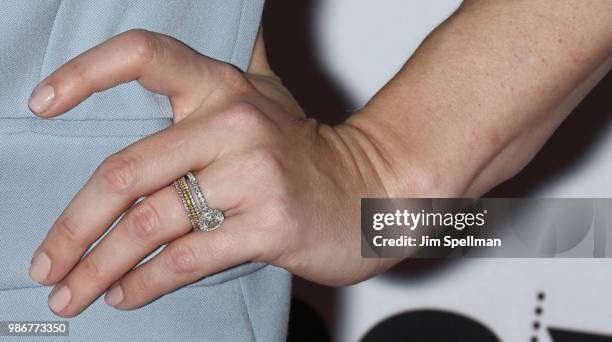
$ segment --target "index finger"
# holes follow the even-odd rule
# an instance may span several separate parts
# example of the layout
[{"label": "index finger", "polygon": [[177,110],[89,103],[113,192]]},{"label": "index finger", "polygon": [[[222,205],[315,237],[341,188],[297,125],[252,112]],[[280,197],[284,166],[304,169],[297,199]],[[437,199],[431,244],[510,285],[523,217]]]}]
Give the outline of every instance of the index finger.
[{"label": "index finger", "polygon": [[30,109],[39,116],[52,117],[64,113],[81,102],[95,92],[101,91],[122,83],[136,80],[144,87],[154,92],[169,96],[173,107],[193,108],[210,93],[224,84],[223,80],[233,67],[202,55],[172,37],[143,30],[131,30],[116,36],[70,60],[47,77],[35,88],[29,102]]}]

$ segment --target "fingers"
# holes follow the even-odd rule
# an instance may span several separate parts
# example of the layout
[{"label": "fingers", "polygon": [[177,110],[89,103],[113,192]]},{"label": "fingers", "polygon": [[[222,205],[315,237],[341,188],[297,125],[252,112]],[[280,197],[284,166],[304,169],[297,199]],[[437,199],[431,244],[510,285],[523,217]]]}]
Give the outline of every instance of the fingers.
[{"label": "fingers", "polygon": [[173,187],[168,186],[148,197],[131,208],[112,231],[88,254],[79,262],[53,291],[49,298],[49,306],[55,312],[64,316],[72,316],[78,314],[113,283],[117,279],[127,272],[148,254],[162,244],[188,232],[190,224]]},{"label": "fingers", "polygon": [[182,122],[146,138],[107,158],[96,170],[92,176],[70,202],[55,222],[37,251],[31,269],[31,278],[43,284],[51,284],[61,280],[76,263],[91,244],[106,231],[116,218],[139,197],[148,195],[170,184],[188,170],[196,170],[202,168],[216,158],[218,147],[211,142],[208,149],[202,150],[196,135],[201,129],[194,125],[186,125]]},{"label": "fingers", "polygon": [[[111,286],[115,282],[144,258],[160,246],[189,232],[193,229],[174,186],[167,186],[130,208],[111,232],[105,236],[90,253],[85,256],[55,288],[49,300],[50,309],[63,316],[73,316],[79,313]],[[229,219],[232,209],[240,202],[239,189],[247,185],[243,183],[244,177],[237,180],[231,180],[224,176],[236,174],[234,166],[216,163],[202,171],[196,173],[196,177],[205,194],[208,204],[225,212]],[[219,187],[228,191],[218,191]]]},{"label": "fingers", "polygon": [[[253,148],[256,137],[266,136],[275,129],[263,115],[250,106],[240,104],[204,120],[193,116],[142,140],[107,158],[96,170],[92,176],[60,215],[35,253],[30,271],[30,275],[33,280],[43,284],[53,284],[61,280],[80,259],[89,246],[103,234],[118,216],[140,197],[148,195],[170,184],[189,170],[205,169],[213,160],[235,160],[235,154],[249,146]],[[258,171],[268,158],[255,158],[249,163],[239,162],[241,173],[232,179],[244,178],[245,165]],[[231,147],[225,142],[232,141]],[[238,189],[234,193],[242,193]]]},{"label": "fingers", "polygon": [[108,304],[119,309],[131,309],[140,307],[167,293],[185,285],[192,283],[205,276],[213,274],[233,266],[255,259],[258,255],[261,244],[260,237],[256,235],[247,222],[241,219],[244,216],[236,216],[226,220],[221,228],[210,232],[193,232],[175,240],[166,246],[164,250],[153,258],[126,275],[109,290],[105,299]]},{"label": "fingers", "polygon": [[171,291],[207,276],[248,261],[274,262],[282,253],[290,240],[288,232],[292,223],[286,219],[284,209],[273,202],[265,204],[260,203],[263,198],[259,196],[247,196],[250,192],[274,197],[278,196],[265,178],[274,173],[273,169],[261,165],[269,164],[263,155],[239,156],[230,166],[214,169],[215,164],[196,175],[212,207],[223,204],[222,196],[230,196],[226,199],[240,203],[219,229],[209,232],[195,232],[184,235],[170,242],[163,251],[150,260],[129,272],[116,282],[107,294],[105,299],[108,304],[119,309],[132,309],[140,307]]},{"label": "fingers", "polygon": [[199,54],[180,42],[168,36],[143,30],[131,30],[114,37],[72,59],[43,80],[35,89],[29,103],[30,109],[39,116],[49,117],[63,113],[75,106],[93,93],[107,89],[118,84],[136,80],[149,90],[170,96],[175,114],[178,106],[179,112],[192,109],[214,90],[222,86],[228,73],[240,73],[232,67]]}]

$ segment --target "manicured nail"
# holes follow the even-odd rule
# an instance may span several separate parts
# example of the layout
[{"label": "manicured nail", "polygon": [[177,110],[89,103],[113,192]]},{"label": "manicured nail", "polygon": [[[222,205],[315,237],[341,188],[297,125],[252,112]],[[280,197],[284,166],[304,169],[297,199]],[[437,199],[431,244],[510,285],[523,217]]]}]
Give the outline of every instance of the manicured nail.
[{"label": "manicured nail", "polygon": [[54,88],[49,85],[45,85],[35,89],[29,101],[29,106],[32,111],[36,113],[40,113],[47,109],[51,105],[54,98]]},{"label": "manicured nail", "polygon": [[45,280],[49,273],[51,268],[51,261],[47,254],[43,252],[39,252],[33,259],[30,267],[29,274],[31,279],[39,283],[41,283]]},{"label": "manicured nail", "polygon": [[64,285],[56,291],[53,291],[49,299],[48,300],[48,304],[51,309],[55,312],[60,312],[67,306],[70,301],[71,297],[71,293],[68,287]]},{"label": "manicured nail", "polygon": [[122,289],[120,285],[117,285],[111,289],[107,292],[105,298],[105,302],[110,306],[114,307],[123,301],[123,293]]}]

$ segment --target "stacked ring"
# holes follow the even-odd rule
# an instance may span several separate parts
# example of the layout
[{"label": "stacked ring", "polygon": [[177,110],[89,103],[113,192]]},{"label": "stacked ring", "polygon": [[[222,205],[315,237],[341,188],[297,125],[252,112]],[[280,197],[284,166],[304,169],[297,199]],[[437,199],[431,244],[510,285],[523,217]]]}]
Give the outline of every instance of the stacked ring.
[{"label": "stacked ring", "polygon": [[188,172],[188,173],[175,181],[174,182],[175,189],[178,193],[187,214],[190,220],[193,230],[206,231],[211,231],[220,227],[224,220],[224,214],[219,210],[208,206],[201,188],[192,172]]}]

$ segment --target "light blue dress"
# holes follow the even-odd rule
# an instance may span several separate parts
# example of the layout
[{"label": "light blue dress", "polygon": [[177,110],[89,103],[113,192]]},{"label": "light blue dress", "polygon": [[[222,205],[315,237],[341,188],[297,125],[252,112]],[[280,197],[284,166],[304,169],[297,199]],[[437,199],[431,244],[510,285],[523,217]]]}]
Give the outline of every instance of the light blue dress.
[{"label": "light blue dress", "polygon": [[[119,33],[134,28],[142,28],[173,36],[205,55],[231,63],[244,70],[248,65],[262,10],[263,0],[63,0],[27,1],[3,1],[0,10],[0,224],[0,320],[61,320],[47,308],[47,298],[50,288],[38,285],[29,279],[28,272],[31,256],[57,217],[103,159],[110,154],[143,137],[171,125],[171,108],[166,97],[151,93],[134,82],[94,95],[66,114],[54,119],[37,119],[26,107],[33,86],[69,59]],[[70,319],[70,337],[0,338],[0,340],[105,341],[284,341],[288,321],[290,277],[283,269],[257,263],[248,263],[203,279],[165,296],[143,308],[133,311],[121,311],[108,307],[100,297],[79,316]]]}]

